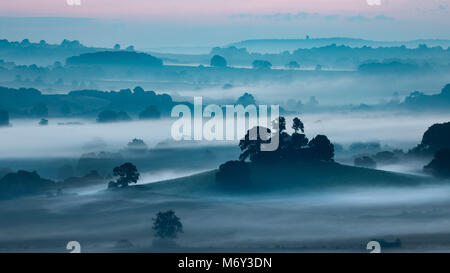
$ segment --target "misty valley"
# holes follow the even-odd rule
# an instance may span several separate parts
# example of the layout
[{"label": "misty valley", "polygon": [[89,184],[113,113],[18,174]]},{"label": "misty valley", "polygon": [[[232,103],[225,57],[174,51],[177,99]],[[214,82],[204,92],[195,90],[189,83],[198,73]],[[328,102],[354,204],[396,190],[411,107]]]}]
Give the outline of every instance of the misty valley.
[{"label": "misty valley", "polygon": [[[342,38],[311,39],[294,40],[248,40],[210,49],[209,53],[167,52],[116,45],[112,48],[87,46],[76,40],[59,43],[0,40],[0,252],[68,252],[67,242],[77,241],[83,252],[368,252],[366,246],[371,241],[379,242],[383,252],[449,252],[450,248],[450,53],[448,40],[417,40],[394,43]],[[269,107],[267,124],[259,124],[265,113],[250,114],[252,107],[260,109],[262,104]],[[231,130],[231,138],[205,138],[207,132],[214,136]],[[276,143],[276,149],[264,150],[268,143]],[[174,125],[186,118],[183,130]],[[231,116],[224,115],[230,107],[234,111]]]}]

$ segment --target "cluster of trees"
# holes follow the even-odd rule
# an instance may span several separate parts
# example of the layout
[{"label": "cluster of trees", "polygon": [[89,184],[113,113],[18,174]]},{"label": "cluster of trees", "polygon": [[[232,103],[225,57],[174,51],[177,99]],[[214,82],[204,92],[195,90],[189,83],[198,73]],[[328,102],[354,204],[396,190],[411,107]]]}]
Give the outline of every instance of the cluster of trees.
[{"label": "cluster of trees", "polygon": [[[101,123],[116,122],[127,121],[131,121],[132,119],[127,112],[123,111],[118,111],[118,112],[110,110],[106,110],[99,113],[97,118],[97,122]],[[152,105],[143,110],[139,115],[139,119],[143,120],[148,119],[158,119],[161,117],[161,113],[156,106]]]},{"label": "cluster of trees", "polygon": [[300,48],[291,52],[287,51],[279,53],[271,53],[261,54],[263,53],[250,52],[245,48],[238,48],[234,46],[223,48],[217,47],[212,49],[210,55],[220,55],[227,59],[230,64],[235,65],[247,65],[255,60],[265,60],[276,65],[284,65],[294,60],[300,61],[306,66],[313,67],[318,64],[322,64],[331,67],[336,67],[355,68],[368,60],[372,60],[375,62],[392,59],[412,60],[418,63],[425,61],[430,64],[447,65],[450,58],[450,49],[444,49],[440,46],[434,47],[429,47],[422,45],[414,49],[403,46],[382,47],[376,48],[366,46],[358,47],[353,47],[335,44],[331,43],[328,45],[309,48]]},{"label": "cluster of trees", "polygon": [[4,177],[0,179],[0,199],[9,199],[21,197],[26,196],[44,194],[46,191],[54,189],[56,185],[53,181],[41,178],[35,171],[31,172],[22,170],[20,170],[15,173],[7,173]]},{"label": "cluster of trees", "polygon": [[137,139],[135,138],[127,144],[127,148],[128,150],[137,152],[146,151],[148,148],[147,144],[141,139]]},{"label": "cluster of trees", "polygon": [[16,41],[9,41],[5,39],[0,40],[0,55],[23,63],[27,63],[31,62],[35,63],[48,64],[53,62],[56,60],[61,60],[61,61],[70,56],[77,55],[85,53],[94,52],[101,49],[98,49],[84,46],[78,40],[70,41],[65,39],[59,44],[48,44],[45,40],[35,43],[31,42],[29,39],[25,39],[20,42]]},{"label": "cluster of trees", "polygon": [[271,69],[272,65],[269,61],[263,60],[255,60],[252,62],[252,66],[254,69],[258,69],[267,70]]},{"label": "cluster of trees", "polygon": [[450,122],[445,122],[447,123],[435,124],[427,129],[423,136],[421,143],[410,151],[409,154],[415,156],[428,156],[432,155],[434,156],[431,162],[424,167],[424,171],[433,175],[439,178],[450,178]]},{"label": "cluster of trees", "polygon": [[410,96],[407,96],[402,104],[403,107],[414,110],[434,110],[432,111],[441,110],[446,110],[450,108],[450,84],[446,84],[442,89],[440,93],[432,95],[427,95],[422,92],[417,91],[411,92]]},{"label": "cluster of trees", "polygon": [[[210,62],[210,66],[215,67],[227,67],[227,62],[225,58],[221,56],[216,54],[211,58]],[[254,60],[252,63],[252,67],[255,69],[271,69],[272,65],[269,61],[263,60]],[[300,67],[299,63],[294,60],[289,62],[284,66],[288,69],[299,69]]]},{"label": "cluster of trees", "polygon": [[[252,185],[251,184],[249,164],[259,166],[274,165],[283,162],[283,164],[294,164],[300,162],[334,162],[334,146],[325,135],[318,135],[309,141],[305,134],[305,130],[303,122],[297,117],[293,119],[293,124],[292,129],[295,131],[291,134],[286,132],[286,121],[284,117],[280,117],[274,122],[272,127],[279,128],[274,132],[267,128],[258,126],[248,130],[244,138],[240,140],[239,145],[242,152],[239,157],[239,161],[229,161],[221,165],[216,175],[216,181],[221,184],[232,187],[235,186],[240,188]],[[279,145],[277,149],[273,151],[265,151],[261,148],[263,144],[269,144],[275,136],[279,138]]]},{"label": "cluster of trees", "polygon": [[[39,90],[32,88],[22,88],[16,89],[12,88],[0,87],[0,95],[1,109],[8,112],[10,117],[31,117],[40,118],[68,116],[77,117],[101,113],[98,117],[99,122],[104,122],[124,120],[128,120],[129,115],[139,115],[140,119],[157,118],[164,115],[168,115],[174,104],[171,96],[167,94],[157,94],[153,91],[146,91],[142,88],[138,86],[132,90],[130,89],[123,89],[119,91],[81,90],[72,91],[67,94],[50,95],[46,94],[42,94]],[[2,120],[6,120],[6,113],[2,112]]]},{"label": "cluster of trees", "polygon": [[407,74],[413,72],[417,72],[422,71],[425,69],[429,69],[429,67],[424,68],[414,63],[403,62],[396,60],[386,60],[381,62],[379,61],[364,63],[358,66],[358,71],[362,73],[371,74],[378,73],[382,74],[389,73],[394,73],[399,74],[397,73]]},{"label": "cluster of trees", "polygon": [[[284,117],[279,117],[278,121],[272,126],[278,129],[273,136],[270,129],[262,127],[255,127],[248,131],[244,138],[240,140],[239,145],[242,152],[239,158],[242,162],[248,159],[252,162],[272,162],[280,160],[288,160],[291,162],[301,161],[302,160],[333,161],[334,155],[334,146],[325,135],[318,135],[309,141],[304,132],[304,123],[297,117],[293,119],[293,127],[294,133],[291,135],[286,132],[286,122]],[[279,148],[270,152],[261,150],[261,144],[270,143],[273,137],[279,137]],[[256,139],[252,139],[252,136],[257,136]]]}]

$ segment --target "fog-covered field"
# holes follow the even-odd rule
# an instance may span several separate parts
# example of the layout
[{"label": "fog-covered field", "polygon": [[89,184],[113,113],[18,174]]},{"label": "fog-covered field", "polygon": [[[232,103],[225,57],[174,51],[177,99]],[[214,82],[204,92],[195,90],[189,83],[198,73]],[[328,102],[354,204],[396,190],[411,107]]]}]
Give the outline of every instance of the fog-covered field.
[{"label": "fog-covered field", "polygon": [[294,79],[283,82],[258,82],[245,85],[236,84],[233,88],[224,90],[221,85],[216,87],[206,87],[191,89],[182,89],[174,91],[170,89],[165,89],[170,93],[176,97],[181,96],[185,98],[191,98],[194,96],[203,96],[206,101],[210,100],[214,101],[233,100],[246,92],[250,93],[254,95],[258,103],[265,104],[282,104],[290,99],[299,100],[307,104],[310,97],[314,95],[321,105],[335,105],[354,104],[358,105],[361,103],[372,104],[390,100],[395,92],[401,97],[408,96],[411,92],[419,90],[428,94],[439,93],[442,87],[450,81],[448,74],[430,75],[401,75],[379,74],[362,76],[349,73],[335,74],[324,72],[324,75],[312,76],[307,75]]},{"label": "fog-covered field", "polygon": [[[226,199],[177,197],[130,189],[121,193],[109,193],[101,192],[49,199],[37,198],[1,202],[0,211],[3,219],[0,237],[0,252],[21,251],[68,252],[65,248],[68,241],[80,241],[83,252],[124,252],[187,251],[244,251],[347,252],[366,252],[365,245],[372,239],[385,240],[392,243],[397,237],[402,241],[402,247],[383,251],[421,252],[426,251],[450,251],[449,217],[450,213],[450,187],[429,185],[421,187],[355,188],[309,192],[287,196],[264,196],[242,199],[238,198]],[[177,241],[178,247],[171,249],[160,249],[152,246],[153,235],[151,218],[159,211],[174,209],[183,222],[184,232]],[[121,240],[127,240],[130,244],[120,244]]]},{"label": "fog-covered field", "polygon": [[[150,149],[159,143],[168,140],[172,143],[171,127],[175,119],[168,120],[144,121],[98,124],[94,120],[74,119],[49,119],[49,126],[38,126],[38,120],[12,120],[12,127],[0,128],[0,158],[79,157],[82,153],[94,151],[116,151],[123,148],[134,138],[143,139]],[[368,142],[372,141],[398,149],[410,149],[419,143],[425,130],[433,124],[448,121],[450,117],[448,113],[438,114],[423,114],[416,116],[409,113],[395,112],[350,112],[348,113],[332,113],[302,114],[298,115],[304,122],[307,136],[312,137],[318,134],[326,134],[332,142],[346,146],[354,142]],[[288,131],[292,131],[292,116],[286,116]],[[218,145],[217,141],[212,143],[205,140],[199,144],[206,145]],[[225,144],[228,145],[237,145],[237,140]],[[76,123],[71,125],[59,125],[63,123],[71,123]],[[189,146],[189,141],[182,143]],[[243,136],[244,132],[239,135]]]}]

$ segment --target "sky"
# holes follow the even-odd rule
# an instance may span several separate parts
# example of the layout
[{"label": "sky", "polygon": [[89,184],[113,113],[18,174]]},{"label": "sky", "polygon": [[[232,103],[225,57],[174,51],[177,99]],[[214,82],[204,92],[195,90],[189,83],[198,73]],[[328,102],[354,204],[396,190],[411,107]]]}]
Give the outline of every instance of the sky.
[{"label": "sky", "polygon": [[63,39],[76,39],[88,45],[112,47],[116,42],[125,45],[134,45],[139,48],[176,47],[206,47],[223,45],[241,40],[263,38],[304,38],[307,34],[311,37],[349,37],[379,40],[408,40],[422,38],[435,38],[450,39],[448,28],[450,24],[450,0],[225,0],[65,0],[16,0],[0,2],[0,38],[19,40],[26,38],[36,41],[44,39],[50,42],[59,42]]}]

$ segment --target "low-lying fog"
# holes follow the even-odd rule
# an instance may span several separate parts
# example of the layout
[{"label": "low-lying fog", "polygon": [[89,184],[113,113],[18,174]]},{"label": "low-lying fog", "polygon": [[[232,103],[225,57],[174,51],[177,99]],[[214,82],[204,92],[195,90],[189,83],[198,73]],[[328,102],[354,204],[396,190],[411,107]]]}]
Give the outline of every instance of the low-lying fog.
[{"label": "low-lying fog", "polygon": [[[328,72],[321,76],[307,76],[300,77],[294,80],[287,78],[278,82],[267,82],[243,84],[230,82],[234,88],[228,89],[223,89],[222,86],[214,87],[205,87],[189,89],[182,89],[169,93],[177,97],[181,96],[188,99],[197,96],[203,96],[207,101],[208,99],[216,101],[224,100],[235,101],[237,97],[241,96],[246,92],[255,96],[257,103],[264,104],[282,104],[290,99],[299,100],[306,104],[311,96],[315,96],[321,105],[344,105],[351,104],[358,105],[362,103],[369,104],[373,104],[392,99],[393,93],[397,93],[402,98],[409,95],[412,91],[419,91],[429,94],[439,93],[444,86],[450,82],[448,75],[431,75],[427,74],[423,75],[396,75],[386,74],[358,76],[360,75],[344,72],[333,76],[333,72]],[[264,75],[259,77],[263,79]]]},{"label": "low-lying fog", "polygon": [[[72,120],[50,119],[48,126],[38,126],[38,120],[12,120],[13,127],[0,128],[0,158],[35,158],[58,157],[72,157],[77,158],[83,153],[94,151],[116,151],[124,148],[134,138],[143,139],[150,149],[158,143],[171,138],[171,127],[174,120],[139,121],[101,124],[96,123],[92,120]],[[418,144],[427,128],[435,123],[450,121],[450,114],[416,115],[383,112],[377,113],[359,113],[307,114],[299,116],[304,123],[307,136],[311,138],[318,134],[325,134],[334,142],[345,146],[355,142],[379,141],[382,146],[387,145],[393,148],[409,149]],[[286,116],[288,131],[292,131],[291,127],[292,117]],[[79,122],[82,124],[60,125],[58,124],[68,122]],[[205,140],[203,144],[211,144]]]}]

